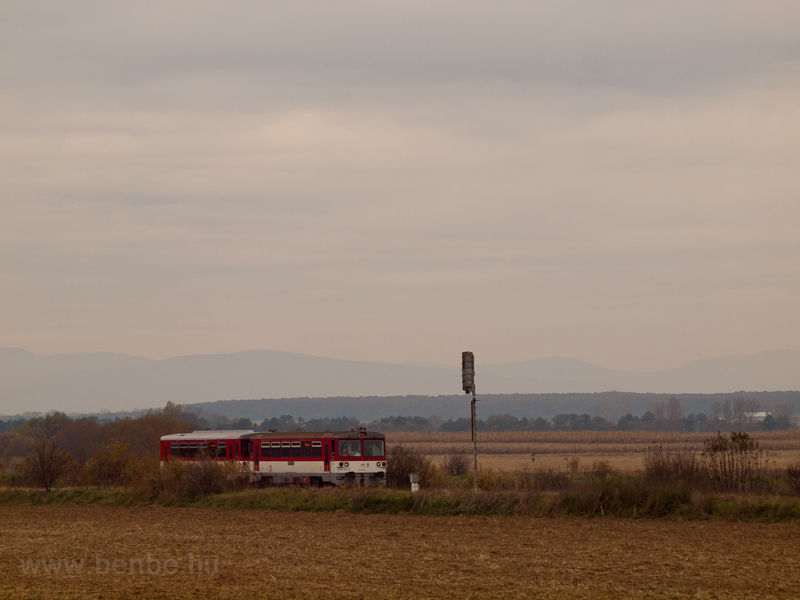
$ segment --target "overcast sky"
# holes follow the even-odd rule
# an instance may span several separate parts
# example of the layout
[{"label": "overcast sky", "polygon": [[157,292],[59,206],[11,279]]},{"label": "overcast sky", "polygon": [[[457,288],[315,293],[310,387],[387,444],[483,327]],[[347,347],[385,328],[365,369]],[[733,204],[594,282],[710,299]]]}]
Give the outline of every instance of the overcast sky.
[{"label": "overcast sky", "polygon": [[272,349],[355,360],[459,363],[461,350],[474,350],[478,365],[556,355],[577,358],[610,368],[656,371],[705,357],[800,348],[800,3],[795,0],[469,2],[44,2],[3,2],[0,13],[0,346],[21,347],[38,354],[109,351],[152,357]]}]

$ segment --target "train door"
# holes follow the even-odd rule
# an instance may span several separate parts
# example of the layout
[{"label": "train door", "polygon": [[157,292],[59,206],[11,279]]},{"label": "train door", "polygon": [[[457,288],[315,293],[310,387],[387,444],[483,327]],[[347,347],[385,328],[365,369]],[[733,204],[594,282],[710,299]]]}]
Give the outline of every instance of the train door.
[{"label": "train door", "polygon": [[324,464],[324,472],[330,472],[330,454],[329,445],[326,443],[323,448]]}]

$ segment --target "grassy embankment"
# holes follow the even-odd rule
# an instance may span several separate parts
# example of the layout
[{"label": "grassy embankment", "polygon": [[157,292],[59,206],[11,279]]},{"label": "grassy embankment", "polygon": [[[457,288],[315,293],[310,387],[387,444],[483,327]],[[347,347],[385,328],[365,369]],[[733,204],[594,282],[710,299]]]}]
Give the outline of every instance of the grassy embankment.
[{"label": "grassy embankment", "polygon": [[586,482],[567,490],[542,492],[519,490],[473,492],[456,488],[424,490],[414,494],[406,491],[383,489],[247,489],[195,497],[154,497],[127,489],[113,488],[39,490],[16,488],[0,489],[0,504],[141,506],[153,505],[234,510],[326,512],[342,511],[352,513],[442,515],[522,515],[534,517],[655,518],[699,520],[733,520],[753,522],[800,522],[800,498],[776,494],[698,493],[685,486],[654,487],[633,478],[611,478],[601,482]]}]

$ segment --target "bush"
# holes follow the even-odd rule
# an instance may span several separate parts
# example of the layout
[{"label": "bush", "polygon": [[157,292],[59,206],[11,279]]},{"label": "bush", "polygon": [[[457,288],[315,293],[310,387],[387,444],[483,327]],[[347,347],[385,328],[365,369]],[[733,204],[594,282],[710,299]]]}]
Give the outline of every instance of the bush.
[{"label": "bush", "polygon": [[432,487],[438,485],[441,479],[440,473],[436,466],[430,458],[409,447],[401,445],[393,445],[390,449],[387,458],[387,466],[386,477],[388,486],[400,489],[408,489],[410,485],[409,474],[418,472],[421,487]]},{"label": "bush", "polygon": [[786,480],[794,492],[800,494],[800,462],[794,463],[788,465],[785,472]]},{"label": "bush", "polygon": [[448,475],[457,476],[465,475],[469,471],[470,463],[469,456],[465,453],[453,453],[445,456],[442,466],[442,470]]},{"label": "bush", "polygon": [[765,475],[766,469],[759,444],[744,432],[732,432],[729,439],[720,433],[704,441],[705,449],[702,454],[703,465],[707,473],[719,490],[726,491],[731,491],[762,486],[766,480]]},{"label": "bush", "polygon": [[614,475],[614,470],[607,461],[603,460],[593,462],[592,473],[594,476],[604,480],[608,477]]},{"label": "bush", "polygon": [[698,479],[700,472],[700,466],[694,453],[665,450],[661,445],[648,447],[644,453],[644,473],[647,478],[662,484],[667,483],[690,484]]},{"label": "bush", "polygon": [[129,444],[118,442],[114,442],[109,444],[102,450],[93,456],[86,468],[87,480],[94,485],[105,485],[118,486],[126,483],[126,473],[128,466],[133,459]]},{"label": "bush", "polygon": [[[570,487],[570,479],[568,475],[553,468],[538,469],[533,471],[526,470],[519,472],[496,471],[491,469],[480,469],[478,476],[478,487],[480,491],[523,491],[536,493],[546,491],[563,491]],[[464,487],[472,488],[472,479],[465,482]]]},{"label": "bush", "polygon": [[150,493],[168,501],[180,501],[239,489],[244,486],[247,478],[237,465],[229,461],[200,460],[192,462],[171,461],[159,469],[156,477],[150,480]]},{"label": "bush", "polygon": [[534,470],[533,475],[534,485],[537,490],[546,491],[562,491],[567,489],[570,484],[570,477],[566,474],[552,467]]},{"label": "bush", "polygon": [[[483,492],[495,491],[528,490],[535,488],[533,478],[530,472],[518,473],[508,472],[500,470],[496,471],[492,468],[486,469],[480,468],[478,475],[478,489]],[[464,484],[471,489],[474,481],[470,480]]]}]

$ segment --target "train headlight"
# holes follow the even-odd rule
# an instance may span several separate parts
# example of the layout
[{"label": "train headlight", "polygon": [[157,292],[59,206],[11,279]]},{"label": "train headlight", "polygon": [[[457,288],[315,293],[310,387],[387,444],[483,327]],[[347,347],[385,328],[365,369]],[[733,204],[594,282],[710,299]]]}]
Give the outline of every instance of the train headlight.
[{"label": "train headlight", "polygon": [[349,462],[345,462],[344,465],[345,467],[349,467]]},{"label": "train headlight", "polygon": [[339,465],[337,466],[342,467],[344,466],[344,463],[343,462],[339,462]]}]

